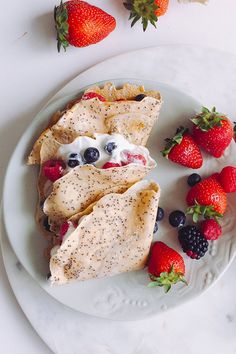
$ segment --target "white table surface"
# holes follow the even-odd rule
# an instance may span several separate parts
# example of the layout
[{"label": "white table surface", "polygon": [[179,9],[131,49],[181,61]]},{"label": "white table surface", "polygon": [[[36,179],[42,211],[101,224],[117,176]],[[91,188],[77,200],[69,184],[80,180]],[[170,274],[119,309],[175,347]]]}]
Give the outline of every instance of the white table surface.
[{"label": "white table surface", "polygon": [[[160,19],[158,31],[151,27],[144,35],[138,25],[131,31],[127,18],[127,13],[122,7],[122,1],[109,0],[89,2],[101,6],[117,18],[117,28],[115,32],[100,44],[82,49],[70,49],[66,54],[62,53],[58,55],[55,48],[54,31],[50,13],[54,3],[45,0],[35,2],[27,0],[23,2],[14,1],[2,3],[1,10],[3,15],[1,21],[4,34],[1,39],[1,106],[0,135],[0,167],[2,176],[13,149],[25,126],[44,103],[65,83],[79,73],[96,63],[111,56],[130,50],[156,45],[186,43],[206,45],[232,52],[236,54],[236,47],[234,37],[236,30],[235,14],[236,10],[236,0],[228,0],[224,2],[228,6],[222,9],[222,0],[210,0],[208,7],[196,4],[188,5],[180,5],[174,0],[170,0],[170,9],[167,15]],[[222,289],[222,298],[217,298],[213,289],[210,290],[216,313],[214,318],[222,324],[217,326],[209,319],[206,323],[199,307],[199,316],[188,320],[186,327],[182,323],[180,327],[187,332],[178,335],[187,336],[188,327],[197,333],[201,325],[201,336],[192,344],[199,347],[199,353],[206,344],[210,348],[217,345],[218,349],[215,353],[232,354],[236,352],[235,327],[235,321],[236,311],[233,293],[234,271],[236,263],[235,261],[217,286]],[[1,260],[0,265],[0,336],[1,346],[0,353],[6,354],[51,353],[31,327],[17,303],[11,290]],[[184,354],[191,354],[191,348],[179,348],[174,352]],[[210,336],[203,335],[203,326],[207,334],[208,327],[214,329]],[[143,348],[134,348],[132,354],[144,353]],[[159,353],[158,349],[150,348],[148,352]],[[165,334],[166,323],[163,319],[163,337]],[[171,324],[168,329],[168,335],[171,336]],[[197,298],[195,305],[201,304]],[[117,351],[118,343],[114,342]],[[203,312],[208,309],[205,305]],[[189,309],[186,304],[185,311]]]}]

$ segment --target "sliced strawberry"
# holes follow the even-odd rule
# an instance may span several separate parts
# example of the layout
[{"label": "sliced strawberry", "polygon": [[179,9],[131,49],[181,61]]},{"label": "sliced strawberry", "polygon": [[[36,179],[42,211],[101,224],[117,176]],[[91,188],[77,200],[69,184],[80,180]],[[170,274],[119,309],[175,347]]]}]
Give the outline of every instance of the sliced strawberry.
[{"label": "sliced strawberry", "polygon": [[85,93],[82,97],[82,100],[89,100],[95,98],[96,98],[101,101],[104,102],[107,100],[101,95],[94,92],[87,92],[89,93]]},{"label": "sliced strawberry", "polygon": [[49,160],[45,162],[43,166],[43,172],[45,177],[49,180],[53,182],[54,182],[61,177],[62,177],[65,167],[65,165],[63,161],[61,160]]},{"label": "sliced strawberry", "polygon": [[102,169],[106,169],[116,167],[120,167],[121,165],[119,163],[111,162],[107,162],[103,165]]},{"label": "sliced strawberry", "polygon": [[139,154],[134,154],[128,151],[123,151],[122,156],[123,154],[122,166],[128,165],[128,164],[132,163],[141,164],[145,166],[147,163],[146,159],[143,155]]}]

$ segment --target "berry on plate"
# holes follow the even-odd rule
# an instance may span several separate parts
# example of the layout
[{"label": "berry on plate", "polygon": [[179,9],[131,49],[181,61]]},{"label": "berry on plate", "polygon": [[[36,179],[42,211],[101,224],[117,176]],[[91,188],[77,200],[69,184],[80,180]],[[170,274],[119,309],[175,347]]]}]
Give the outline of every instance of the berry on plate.
[{"label": "berry on plate", "polygon": [[225,150],[231,142],[233,137],[233,126],[231,121],[224,115],[216,112],[215,106],[211,111],[203,106],[202,112],[190,120],[193,122],[193,136],[198,145],[204,149],[210,154],[215,157],[218,158],[222,156]]},{"label": "berry on plate", "polygon": [[164,287],[165,292],[168,292],[173,284],[181,281],[187,284],[186,280],[184,278],[185,270],[185,266],[184,261],[181,255],[173,249],[169,247],[163,242],[158,241],[153,244],[151,248],[150,257],[148,263],[148,270],[151,281],[148,286],[151,287],[159,286]]},{"label": "berry on plate", "polygon": [[223,188],[226,193],[236,192],[236,167],[232,166],[227,166],[223,168],[219,175],[219,181]]},{"label": "berry on plate", "polygon": [[122,166],[118,163],[112,162],[107,162],[103,165],[102,169],[106,169],[111,168],[118,167]]},{"label": "berry on plate", "polygon": [[43,173],[46,178],[51,181],[54,182],[61,177],[62,177],[65,166],[64,167],[64,162],[60,160],[49,160],[45,162],[43,166]]},{"label": "berry on plate", "polygon": [[188,185],[191,187],[195,185],[196,184],[201,181],[201,176],[199,174],[195,173],[194,173],[190,175],[189,176],[187,180]]},{"label": "berry on plate", "polygon": [[94,92],[88,92],[84,94],[83,95],[81,99],[82,100],[89,100],[95,98],[96,98],[101,101],[104,102],[107,100],[101,95]]},{"label": "berry on plate", "polygon": [[221,185],[214,176],[210,176],[193,186],[189,191],[186,198],[187,204],[189,207],[187,210],[187,214],[193,214],[193,221],[197,222],[200,215],[206,218],[215,218],[222,217],[226,210],[227,206],[227,198],[226,194]]},{"label": "berry on plate", "polygon": [[202,166],[203,160],[201,152],[199,148],[185,127],[178,128],[174,137],[165,139],[166,143],[167,143],[165,149],[161,151],[163,156],[175,163],[182,165],[189,168],[196,169],[200,168]]},{"label": "berry on plate", "polygon": [[125,7],[125,8],[130,11],[130,15],[129,19],[132,20],[131,27],[133,27],[135,23],[141,19],[143,28],[143,31],[145,31],[147,27],[149,22],[155,27],[156,27],[156,22],[158,21],[158,17],[164,15],[166,12],[168,8],[169,2],[169,0],[127,0],[123,3]]},{"label": "berry on plate", "polygon": [[55,7],[54,12],[54,17],[57,34],[57,46],[59,53],[62,46],[66,52],[66,48],[70,45],[77,47],[84,47],[99,42],[109,35],[116,27],[116,21],[114,17],[103,11],[103,10],[84,1],[76,0],[72,0],[64,3],[61,1],[60,5]]},{"label": "berry on plate", "polygon": [[179,230],[178,233],[178,238],[180,243],[183,250],[189,257],[193,259],[197,259],[197,260],[204,256],[208,249],[208,242],[203,235],[199,229],[195,226],[187,225]]},{"label": "berry on plate", "polygon": [[184,225],[186,221],[186,217],[185,213],[179,210],[174,210],[176,211],[171,212],[169,216],[169,222],[172,227],[180,227],[184,226]]},{"label": "berry on plate", "polygon": [[216,220],[212,219],[207,219],[203,221],[202,221],[200,225],[201,231],[205,238],[205,239],[210,240],[216,240],[220,237],[222,233],[222,229],[218,222]]}]

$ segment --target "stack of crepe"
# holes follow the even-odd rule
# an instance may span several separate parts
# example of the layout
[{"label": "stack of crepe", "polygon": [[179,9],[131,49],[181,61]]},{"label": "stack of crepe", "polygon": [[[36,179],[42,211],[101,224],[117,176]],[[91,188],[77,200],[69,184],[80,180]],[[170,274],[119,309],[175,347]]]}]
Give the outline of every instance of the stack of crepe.
[{"label": "stack of crepe", "polygon": [[[86,136],[95,139],[98,134],[120,135],[130,143],[136,145],[138,149],[148,151],[145,147],[152,128],[158,118],[162,100],[158,91],[145,91],[144,87],[126,84],[118,90],[112,83],[108,83],[101,87],[91,87],[84,93],[96,93],[104,97],[106,101],[100,101],[97,97],[86,100],[77,99],[69,103],[65,109],[54,114],[48,126],[41,134],[35,143],[28,159],[28,164],[40,164],[40,169],[38,181],[39,201],[37,209],[36,218],[51,244],[52,250],[49,263],[51,275],[50,280],[52,284],[64,284],[76,279],[81,280],[114,275],[123,272],[141,269],[145,266],[153,237],[153,232],[160,193],[159,187],[156,183],[143,180],[149,171],[155,167],[155,161],[150,157],[147,164],[132,163],[122,166],[103,169],[90,164],[82,164],[70,169],[60,178],[49,184],[42,171],[46,161],[58,158],[58,152],[61,147],[71,143],[82,136]],[[72,226],[62,239],[60,235],[60,230],[65,223]],[[139,101],[134,100],[137,95],[143,95],[143,99]]]}]

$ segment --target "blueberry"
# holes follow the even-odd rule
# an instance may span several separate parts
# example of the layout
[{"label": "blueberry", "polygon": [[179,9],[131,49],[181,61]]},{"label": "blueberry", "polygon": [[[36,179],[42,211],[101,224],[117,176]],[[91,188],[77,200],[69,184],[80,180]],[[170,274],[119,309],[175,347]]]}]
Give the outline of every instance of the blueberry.
[{"label": "blueberry", "polygon": [[89,148],[87,148],[84,153],[84,158],[85,162],[89,164],[92,163],[96,162],[99,159],[100,155],[99,150],[97,148],[91,147]]},{"label": "blueberry", "polygon": [[156,220],[154,228],[153,233],[156,233],[158,230],[158,223]]},{"label": "blueberry", "polygon": [[50,227],[48,220],[48,217],[45,217],[43,221],[43,226],[47,232],[48,231],[51,232]]},{"label": "blueberry", "polygon": [[73,159],[77,157],[79,155],[76,153],[71,153],[69,156],[70,159]]},{"label": "blueberry", "polygon": [[191,187],[200,182],[201,180],[201,176],[196,173],[194,173],[190,175],[187,180],[188,185]]},{"label": "blueberry", "polygon": [[164,210],[160,207],[158,207],[158,209],[156,219],[157,221],[161,221],[164,217]]},{"label": "blueberry", "polygon": [[68,162],[68,166],[71,168],[73,168],[81,164],[80,163],[78,160],[74,159],[70,159]]},{"label": "blueberry", "polygon": [[112,154],[112,151],[116,149],[117,148],[117,144],[116,146],[115,142],[110,142],[106,145],[105,145],[104,149],[108,154]]},{"label": "blueberry", "polygon": [[184,226],[185,222],[186,222],[186,218],[185,213],[179,210],[174,210],[176,211],[171,212],[169,216],[169,223],[174,227],[180,227]]},{"label": "blueberry", "polygon": [[135,97],[135,101],[141,101],[147,96],[144,94],[140,94]]}]

